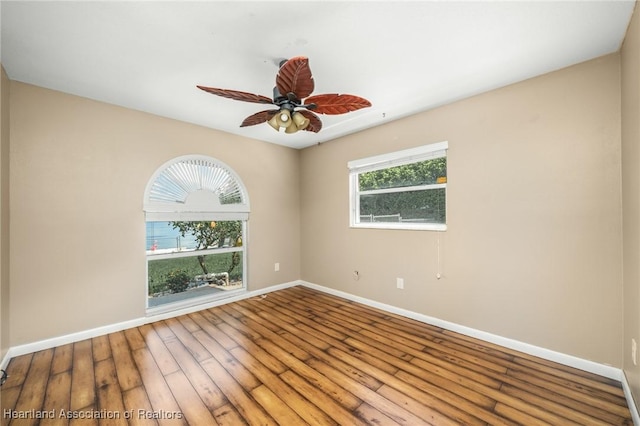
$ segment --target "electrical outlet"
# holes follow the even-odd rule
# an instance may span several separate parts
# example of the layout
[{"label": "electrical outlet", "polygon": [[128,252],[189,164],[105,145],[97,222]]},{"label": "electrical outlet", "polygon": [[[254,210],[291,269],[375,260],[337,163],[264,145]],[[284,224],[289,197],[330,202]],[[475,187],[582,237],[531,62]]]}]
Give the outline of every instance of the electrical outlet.
[{"label": "electrical outlet", "polygon": [[631,352],[632,360],[634,365],[637,365],[637,344],[636,340],[632,338],[631,347]]},{"label": "electrical outlet", "polygon": [[279,262],[276,262],[274,265],[274,271],[277,272],[280,270],[280,266]]},{"label": "electrical outlet", "polygon": [[402,278],[397,278],[397,288],[400,289],[404,289],[404,279]]}]

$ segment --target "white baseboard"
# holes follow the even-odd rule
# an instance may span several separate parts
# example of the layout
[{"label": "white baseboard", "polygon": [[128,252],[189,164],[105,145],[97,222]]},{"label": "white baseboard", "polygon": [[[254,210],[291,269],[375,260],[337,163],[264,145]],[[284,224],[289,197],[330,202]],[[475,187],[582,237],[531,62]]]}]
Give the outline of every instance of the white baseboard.
[{"label": "white baseboard", "polygon": [[0,369],[5,369],[12,358],[18,356],[123,330],[162,320],[237,301],[259,296],[290,287],[300,285],[386,311],[469,336],[545,359],[620,381],[634,421],[634,425],[640,426],[640,417],[625,375],[621,369],[572,356],[489,333],[382,303],[330,288],[299,280],[250,291],[207,303],[186,307],[176,311],[164,312],[105,326],[95,328],[18,346],[11,347],[0,362]]},{"label": "white baseboard", "polygon": [[7,367],[9,362],[13,355],[12,354],[11,348],[9,348],[2,359],[0,361],[0,370],[6,370]]},{"label": "white baseboard", "polygon": [[382,303],[330,288],[304,281],[298,280],[253,291],[248,291],[229,297],[202,304],[186,307],[182,309],[150,315],[143,317],[34,342],[12,347],[8,351],[0,364],[0,368],[5,368],[11,358],[22,355],[115,332],[139,326],[156,321],[166,319],[257,296],[298,285],[302,285],[310,288],[410,318],[429,324],[476,338],[566,365],[587,371],[622,382],[623,376],[621,369],[601,364],[489,333]]},{"label": "white baseboard", "polygon": [[205,303],[190,306],[177,310],[148,315],[143,317],[73,333],[43,340],[12,347],[9,350],[0,364],[0,368],[5,369],[11,358],[18,356],[67,344],[120,331],[149,323],[183,315],[220,305],[258,296],[275,291],[295,286],[301,284],[300,280],[291,282],[284,283],[253,291],[247,291],[228,297]]},{"label": "white baseboard", "polygon": [[330,288],[303,281],[302,285],[307,287],[389,312],[407,317],[422,322],[492,343],[528,354],[610,378],[622,382],[622,373],[621,369],[572,356],[493,334],[429,316],[382,303]]},{"label": "white baseboard", "polygon": [[360,303],[422,322],[472,337],[555,362],[606,377],[621,382],[626,400],[635,426],[640,426],[640,416],[624,372],[621,369],[572,356],[489,333],[407,310],[368,299],[348,293],[304,281],[300,285]]},{"label": "white baseboard", "polygon": [[637,426],[640,425],[640,414],[639,412],[629,385],[626,376],[623,371],[621,381],[625,397],[630,410],[632,416],[633,424]]}]

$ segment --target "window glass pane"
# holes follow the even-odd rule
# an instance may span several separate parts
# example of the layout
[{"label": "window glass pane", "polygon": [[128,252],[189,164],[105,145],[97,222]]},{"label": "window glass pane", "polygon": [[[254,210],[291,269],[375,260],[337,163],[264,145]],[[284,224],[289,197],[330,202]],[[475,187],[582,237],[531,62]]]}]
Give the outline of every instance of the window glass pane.
[{"label": "window glass pane", "polygon": [[174,222],[147,222],[146,227],[147,232],[146,241],[148,264],[148,307],[151,308],[196,297],[209,296],[229,290],[243,287],[243,221],[176,221]]},{"label": "window glass pane", "polygon": [[181,236],[179,231],[173,228],[170,222],[146,222],[146,250],[153,252],[148,254],[172,252],[184,249],[195,249],[197,244],[194,236]]},{"label": "window glass pane", "polygon": [[219,253],[209,253],[205,255],[195,255],[186,257],[152,260],[148,260],[148,289],[149,299],[148,306],[151,307],[187,299],[193,297],[205,296],[225,291],[225,288],[234,288],[238,285],[242,286],[243,278],[243,253],[240,248],[239,251]]},{"label": "window glass pane", "polygon": [[427,190],[365,195],[360,195],[360,215],[359,219],[360,223],[371,222],[392,222],[415,223],[433,223],[442,224],[446,223],[446,188],[441,188]]},{"label": "window glass pane", "polygon": [[442,157],[425,161],[383,169],[359,174],[359,190],[362,191],[389,188],[414,186],[441,183],[446,183],[446,157]]},{"label": "window glass pane", "polygon": [[146,222],[146,250],[149,255],[210,248],[231,247],[242,244],[242,221],[178,221],[174,222]]}]

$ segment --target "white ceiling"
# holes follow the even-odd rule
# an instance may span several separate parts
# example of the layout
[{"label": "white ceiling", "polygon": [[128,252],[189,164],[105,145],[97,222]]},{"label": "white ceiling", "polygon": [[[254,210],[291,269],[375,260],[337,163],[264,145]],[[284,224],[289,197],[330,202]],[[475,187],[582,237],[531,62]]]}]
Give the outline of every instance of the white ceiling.
[{"label": "white ceiling", "polygon": [[[295,148],[305,147],[441,105],[619,50],[634,7],[634,1],[432,1],[321,1],[250,2],[240,1],[155,1],[41,2],[1,0],[1,61],[11,79]],[[197,90],[196,84],[251,92],[271,97],[280,59],[307,55],[315,81],[315,93],[351,93],[371,100],[373,107],[339,116],[320,116],[325,126],[321,132],[278,133],[265,124],[240,129],[241,120],[266,106],[222,98]]]}]

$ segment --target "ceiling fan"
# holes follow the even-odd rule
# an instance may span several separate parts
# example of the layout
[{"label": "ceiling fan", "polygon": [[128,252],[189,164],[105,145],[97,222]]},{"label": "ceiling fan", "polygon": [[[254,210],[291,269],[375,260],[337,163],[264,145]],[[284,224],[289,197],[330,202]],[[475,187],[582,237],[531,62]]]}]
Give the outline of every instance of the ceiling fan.
[{"label": "ceiling fan", "polygon": [[368,100],[354,95],[346,94],[325,94],[310,96],[314,89],[314,80],[309,65],[308,57],[299,56],[281,62],[279,71],[276,77],[276,84],[273,90],[273,99],[260,95],[240,91],[202,86],[198,85],[199,89],[215,95],[241,101],[274,105],[279,108],[260,111],[245,118],[240,127],[252,126],[266,122],[277,131],[284,127],[286,133],[293,133],[302,130],[318,133],[322,127],[322,122],[316,114],[338,115],[372,106]]}]

